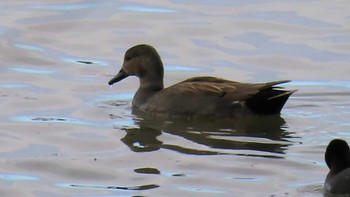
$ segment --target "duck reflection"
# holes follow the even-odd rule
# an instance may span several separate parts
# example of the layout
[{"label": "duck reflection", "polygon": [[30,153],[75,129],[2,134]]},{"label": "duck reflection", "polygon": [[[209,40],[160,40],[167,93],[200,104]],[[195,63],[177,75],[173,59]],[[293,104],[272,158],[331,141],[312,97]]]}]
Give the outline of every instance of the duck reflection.
[{"label": "duck reflection", "polygon": [[[222,154],[232,154],[229,150],[247,150],[249,153],[240,153],[235,155],[245,155],[269,157],[282,157],[287,147],[292,143],[288,141],[292,133],[288,132],[283,118],[279,115],[265,116],[257,116],[243,117],[232,120],[231,119],[196,118],[168,117],[151,116],[138,111],[133,111],[135,127],[124,127],[122,128],[126,133],[125,137],[121,139],[133,152],[144,152],[155,151],[161,149],[168,149],[183,153],[199,155]],[[161,141],[158,137],[164,133],[167,133],[190,141],[197,144],[189,148],[179,144],[169,144],[165,141]],[[193,147],[203,147],[198,144],[206,146],[202,149],[194,148]]]}]

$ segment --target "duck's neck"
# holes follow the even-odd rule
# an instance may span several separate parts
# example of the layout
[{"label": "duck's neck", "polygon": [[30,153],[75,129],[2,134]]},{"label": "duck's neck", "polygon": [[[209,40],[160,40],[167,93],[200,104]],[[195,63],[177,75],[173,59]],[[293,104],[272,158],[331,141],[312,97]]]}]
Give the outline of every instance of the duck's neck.
[{"label": "duck's neck", "polygon": [[335,162],[332,163],[332,167],[330,171],[330,174],[337,174],[346,169],[350,167],[349,161],[348,160],[350,159],[343,159],[343,160]]},{"label": "duck's neck", "polygon": [[142,105],[146,103],[148,100],[150,98],[156,94],[157,92],[161,91],[164,87],[163,83],[163,79],[159,80],[151,79],[153,80],[147,79],[140,79],[140,85],[137,91],[134,96],[132,103],[132,106],[137,108],[142,109]]},{"label": "duck's neck", "polygon": [[159,91],[163,89],[164,87],[163,82],[163,78],[140,78],[140,85],[138,90],[146,90],[150,91],[151,90],[155,91]]}]

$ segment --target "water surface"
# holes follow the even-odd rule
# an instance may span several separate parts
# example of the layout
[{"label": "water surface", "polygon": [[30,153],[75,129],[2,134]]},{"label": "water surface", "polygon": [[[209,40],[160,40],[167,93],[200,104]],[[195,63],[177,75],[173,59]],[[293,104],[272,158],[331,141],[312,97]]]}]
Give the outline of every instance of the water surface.
[{"label": "water surface", "polygon": [[[81,197],[138,196],[323,196],[323,180],[328,172],[324,159],[325,148],[332,138],[342,138],[349,141],[350,93],[349,69],[350,57],[349,4],[341,1],[211,1],[199,0],[193,1],[170,0],[157,2],[65,1],[56,2],[32,1],[1,2],[0,7],[1,14],[0,37],[0,104],[1,108],[0,117],[0,195],[5,196],[77,196]],[[287,103],[280,116],[250,117],[232,120],[169,118],[152,117],[142,114],[132,114],[130,104],[132,97],[138,86],[138,80],[131,77],[111,87],[107,85],[108,80],[118,71],[122,63],[124,53],[129,47],[140,43],[147,43],[156,47],[165,65],[165,84],[169,85],[193,76],[210,75],[245,82],[258,82],[288,79],[292,80],[285,88],[298,90]]]}]

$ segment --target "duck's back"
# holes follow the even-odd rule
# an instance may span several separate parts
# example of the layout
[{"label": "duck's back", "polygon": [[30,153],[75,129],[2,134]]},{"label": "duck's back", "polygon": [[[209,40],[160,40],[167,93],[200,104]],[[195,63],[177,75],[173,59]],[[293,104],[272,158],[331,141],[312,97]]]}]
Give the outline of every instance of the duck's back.
[{"label": "duck's back", "polygon": [[283,90],[273,86],[278,84],[287,82],[289,81],[280,81],[265,83],[254,84],[231,81],[213,77],[194,77],[186,80],[164,89],[156,93],[145,102],[141,110],[153,113],[161,113],[173,115],[204,116],[211,116],[232,117],[245,115],[253,113],[256,114],[275,114],[280,112],[288,98],[293,92]]}]

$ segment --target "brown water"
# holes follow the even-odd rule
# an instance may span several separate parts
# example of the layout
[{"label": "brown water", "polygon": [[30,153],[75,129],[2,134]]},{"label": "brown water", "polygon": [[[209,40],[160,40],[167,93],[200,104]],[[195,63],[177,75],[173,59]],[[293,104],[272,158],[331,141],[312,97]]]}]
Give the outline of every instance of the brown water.
[{"label": "brown water", "polygon": [[[59,196],[90,197],[133,196],[323,196],[323,180],[328,171],[324,161],[324,151],[329,141],[334,138],[350,139],[350,80],[350,4],[345,1],[214,1],[198,0],[194,1],[172,0],[149,3],[142,1],[60,1],[60,3],[18,0],[0,2],[0,107],[0,196]],[[287,79],[293,80],[286,88],[299,90],[289,100],[280,116],[244,118],[230,121],[210,120],[159,119],[131,114],[130,102],[138,84],[137,78],[129,78],[110,88],[106,83],[120,68],[125,50],[138,43],[147,43],[156,47],[162,56],[166,71],[164,84],[169,85],[192,76],[209,75],[245,82],[258,82]]]}]

